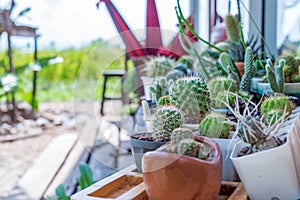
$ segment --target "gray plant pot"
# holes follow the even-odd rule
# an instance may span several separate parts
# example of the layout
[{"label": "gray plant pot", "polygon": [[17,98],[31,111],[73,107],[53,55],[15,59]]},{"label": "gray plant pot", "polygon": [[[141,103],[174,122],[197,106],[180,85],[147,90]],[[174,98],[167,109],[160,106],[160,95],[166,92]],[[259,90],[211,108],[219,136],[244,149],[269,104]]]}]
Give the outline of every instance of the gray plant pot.
[{"label": "gray plant pot", "polygon": [[[149,151],[154,151],[154,150],[167,143],[165,142],[155,142],[151,141],[143,140],[136,139],[132,137],[130,137],[130,141],[132,154],[134,158],[135,162],[138,172],[142,172],[142,163],[141,165],[142,158],[144,154],[145,153]],[[134,135],[139,134],[144,134],[142,133],[137,133]]]}]

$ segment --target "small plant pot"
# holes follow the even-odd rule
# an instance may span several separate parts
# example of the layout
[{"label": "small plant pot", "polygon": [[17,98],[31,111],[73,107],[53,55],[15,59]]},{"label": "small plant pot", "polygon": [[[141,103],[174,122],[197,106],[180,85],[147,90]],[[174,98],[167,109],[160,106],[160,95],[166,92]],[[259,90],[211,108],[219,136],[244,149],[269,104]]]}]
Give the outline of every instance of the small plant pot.
[{"label": "small plant pot", "polygon": [[[131,149],[132,155],[134,158],[135,162],[138,172],[142,172],[142,163],[141,165],[142,158],[144,154],[145,153],[149,151],[153,151],[155,150],[166,143],[167,142],[158,142],[143,140],[136,139],[131,136],[130,139]],[[146,134],[144,133],[137,133],[133,135],[140,134]]]},{"label": "small plant pot", "polygon": [[[295,123],[294,129],[288,133],[287,142],[281,146],[260,152],[240,157],[237,156],[241,149],[247,145],[241,141],[235,145],[230,157],[247,192],[251,200],[272,199],[282,199],[287,200],[298,199],[300,196],[300,160],[299,156],[300,148],[300,126]],[[298,123],[300,122],[297,118]]]},{"label": "small plant pot", "polygon": [[222,155],[219,145],[212,139],[202,136],[195,136],[195,140],[211,147],[214,158],[209,161],[183,155],[172,153],[154,151],[145,153],[142,162],[144,182],[146,187],[146,191],[149,199],[163,200],[168,199],[176,200],[189,199],[199,199],[211,200],[216,199],[220,190],[222,178]]},{"label": "small plant pot", "polygon": [[261,77],[253,77],[251,80],[251,88],[253,91],[257,91],[258,85],[257,87],[258,82],[262,82],[263,78]]},{"label": "small plant pot", "polygon": [[[295,96],[300,97],[300,82],[298,83],[284,83],[284,94],[291,95]],[[259,94],[263,95],[268,95],[273,93],[273,90],[271,88],[269,83],[261,82],[257,82],[257,89],[256,89]]]}]

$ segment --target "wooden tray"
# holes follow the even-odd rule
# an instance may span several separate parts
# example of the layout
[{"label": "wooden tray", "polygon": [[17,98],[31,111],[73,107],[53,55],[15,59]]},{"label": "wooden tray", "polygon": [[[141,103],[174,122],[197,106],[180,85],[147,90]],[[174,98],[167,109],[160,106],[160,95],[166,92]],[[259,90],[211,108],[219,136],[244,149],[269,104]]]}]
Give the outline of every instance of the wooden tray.
[{"label": "wooden tray", "polygon": [[[136,172],[136,168],[134,164],[106,178],[101,180],[89,187],[71,196],[71,200],[106,200],[110,199],[121,200],[129,199],[138,200],[148,200],[148,198],[145,189],[145,185],[143,181],[143,174]],[[227,182],[223,181],[222,184],[219,196],[218,196],[217,200],[247,200],[248,198],[247,194],[241,182]]]}]

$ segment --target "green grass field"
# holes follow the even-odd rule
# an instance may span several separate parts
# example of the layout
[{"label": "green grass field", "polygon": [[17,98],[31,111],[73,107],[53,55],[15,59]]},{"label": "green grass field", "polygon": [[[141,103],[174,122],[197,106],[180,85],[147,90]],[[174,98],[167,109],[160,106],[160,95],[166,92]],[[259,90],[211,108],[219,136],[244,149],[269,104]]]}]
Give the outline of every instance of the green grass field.
[{"label": "green grass field", "polygon": [[[102,71],[106,69],[120,69],[124,68],[124,51],[119,48],[119,47],[100,41],[93,42],[89,45],[80,49],[67,49],[59,51],[55,50],[38,50],[38,58],[39,62],[43,69],[37,73],[37,97],[38,102],[60,101],[70,101],[74,99],[83,101],[101,99],[103,81],[101,75]],[[33,53],[25,53],[18,49],[13,49],[13,61],[19,81],[19,86],[16,95],[17,100],[19,101],[23,100],[30,101],[33,87],[33,72],[28,65],[33,62]],[[8,71],[9,67],[9,63],[6,51],[0,53],[0,75]],[[120,96],[120,81],[116,83],[109,82],[110,89],[108,91],[111,96]],[[46,62],[50,59],[58,56],[62,57],[64,61],[60,63],[50,65]],[[2,102],[6,99],[2,97]]]}]

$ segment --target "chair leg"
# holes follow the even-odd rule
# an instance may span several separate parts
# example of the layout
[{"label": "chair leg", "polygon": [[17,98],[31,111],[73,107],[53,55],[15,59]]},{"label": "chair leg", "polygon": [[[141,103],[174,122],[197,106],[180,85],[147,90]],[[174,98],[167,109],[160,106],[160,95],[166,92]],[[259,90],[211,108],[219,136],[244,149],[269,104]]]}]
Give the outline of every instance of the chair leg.
[{"label": "chair leg", "polygon": [[102,94],[102,98],[100,110],[100,113],[103,117],[104,113],[104,102],[106,99],[105,95],[106,89],[107,78],[105,75],[104,79],[103,88]]}]

